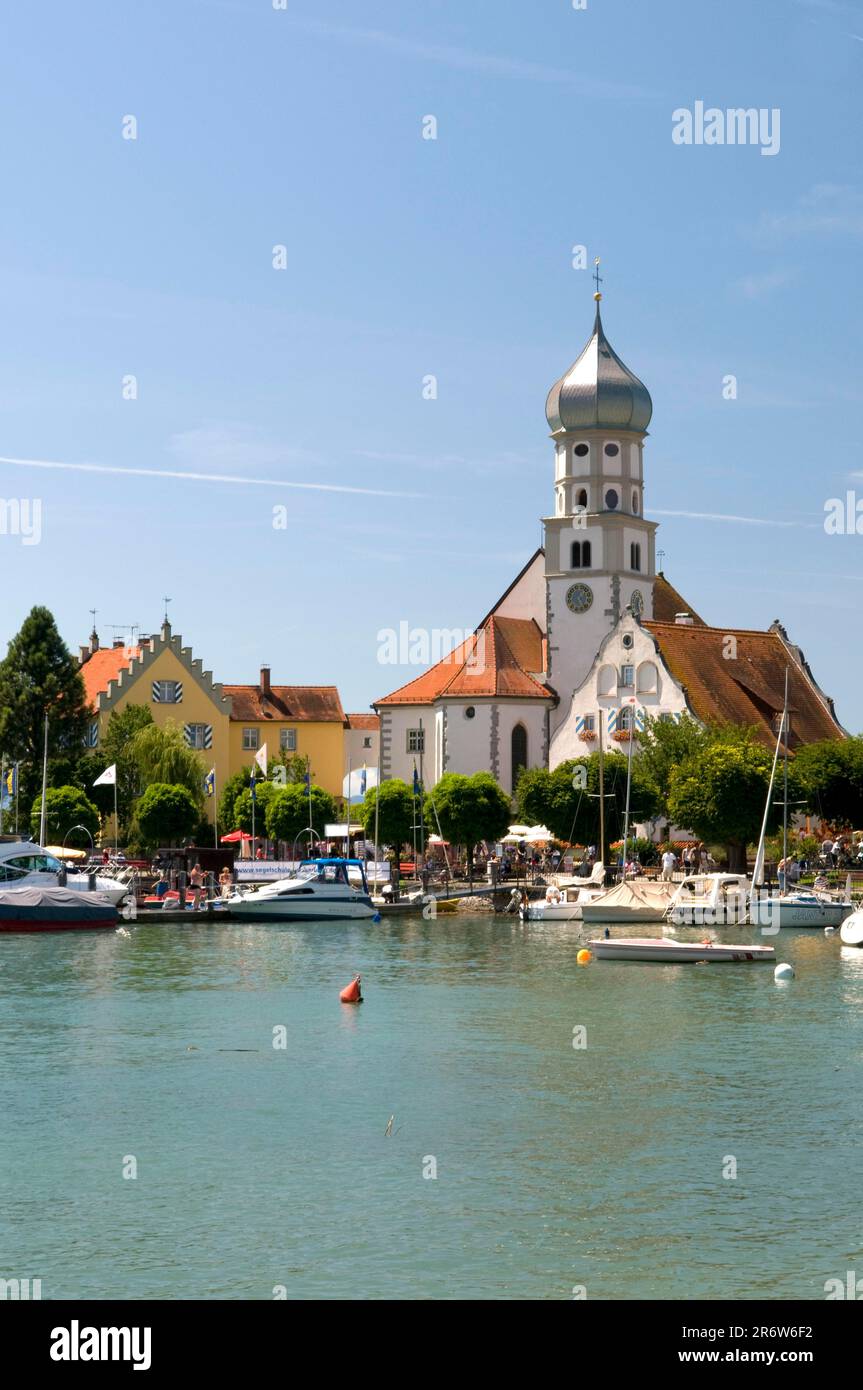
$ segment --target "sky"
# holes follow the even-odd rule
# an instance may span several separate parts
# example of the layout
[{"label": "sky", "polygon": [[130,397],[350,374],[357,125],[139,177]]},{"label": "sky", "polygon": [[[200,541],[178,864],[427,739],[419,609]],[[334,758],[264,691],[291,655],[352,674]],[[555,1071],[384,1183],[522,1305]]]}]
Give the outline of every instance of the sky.
[{"label": "sky", "polygon": [[[657,520],[665,573],[700,615],[717,626],[762,628],[780,617],[851,732],[863,729],[859,612],[863,598],[863,536],[825,533],[825,504],[850,492],[863,503],[860,258],[863,247],[863,176],[860,165],[863,20],[862,0],[589,0],[580,10],[564,0],[255,0],[46,0],[7,9],[0,67],[3,211],[0,230],[0,499],[40,507],[39,535],[1,534],[0,650],[35,603],[50,607],[70,648],[87,641],[93,608],[101,640],[158,630],[163,611],[217,681],[254,682],[267,661],[275,684],[338,684],[345,708],[360,711],[419,672],[381,663],[383,629],[473,629],[534,551],[553,500],[553,456],[544,409],[548,389],[580,353],[593,328],[593,257],[602,257],[603,323],[614,349],[649,388],[655,408],[645,455],[645,514]],[[675,110],[709,107],[780,111],[778,153],[755,145],[675,144]]]}]

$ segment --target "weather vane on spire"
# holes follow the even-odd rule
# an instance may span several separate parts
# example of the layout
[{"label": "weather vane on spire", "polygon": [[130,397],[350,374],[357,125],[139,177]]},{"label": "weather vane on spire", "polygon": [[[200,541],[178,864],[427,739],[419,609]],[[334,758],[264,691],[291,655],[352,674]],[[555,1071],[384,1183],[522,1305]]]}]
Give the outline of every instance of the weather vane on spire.
[{"label": "weather vane on spire", "polygon": [[164,623],[168,624],[168,605],[171,601],[170,597],[164,596],[163,601],[165,605],[164,620],[163,618]]},{"label": "weather vane on spire", "polygon": [[92,616],[93,622],[93,629],[94,633],[96,629],[96,621],[97,611],[95,608],[89,610]]},{"label": "weather vane on spire", "polygon": [[600,289],[600,285],[604,282],[599,273],[599,268],[601,261],[600,257],[596,257],[594,262],[595,266],[594,276],[593,276],[596,286],[596,291],[594,297],[597,301],[601,300],[602,296]]}]

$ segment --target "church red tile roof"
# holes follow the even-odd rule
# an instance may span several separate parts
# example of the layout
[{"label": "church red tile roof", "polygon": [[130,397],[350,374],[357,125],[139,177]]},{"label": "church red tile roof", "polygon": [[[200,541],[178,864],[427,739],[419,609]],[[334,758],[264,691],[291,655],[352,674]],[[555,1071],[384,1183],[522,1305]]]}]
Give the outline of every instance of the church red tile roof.
[{"label": "church red tile roof", "polygon": [[534,620],[490,617],[480,629],[435,666],[391,694],[377,701],[376,705],[430,704],[442,696],[457,698],[501,697],[557,699],[555,692],[529,674],[543,670],[543,634]]},{"label": "church red tile roof", "polygon": [[118,679],[121,672],[128,670],[132,663],[140,654],[140,648],[134,647],[119,646],[102,648],[91,654],[80,669],[89,706],[94,712],[97,707],[99,695],[107,692],[109,683]]},{"label": "church red tile roof", "polygon": [[223,694],[232,700],[231,720],[235,721],[246,720],[256,721],[269,719],[311,722],[346,722],[337,688],[333,686],[295,686],[271,685],[269,693],[264,693],[259,685],[223,685]]},{"label": "church red tile roof", "polygon": [[658,572],[655,580],[653,598],[653,621],[665,623],[674,623],[679,613],[688,613],[696,625],[705,627],[704,621],[667,580],[662,572]]},{"label": "church red tile roof", "polygon": [[702,721],[755,726],[762,742],[773,747],[778,731],[778,720],[783,708],[785,672],[789,671],[790,748],[819,740],[845,737],[829,702],[789,652],[779,633],[650,621],[643,624],[658,641],[662,658],[674,678],[684,687],[693,714]]},{"label": "church red tile roof", "polygon": [[347,713],[345,717],[349,728],[358,730],[375,731],[379,730],[380,726],[380,717],[374,714],[358,713]]}]

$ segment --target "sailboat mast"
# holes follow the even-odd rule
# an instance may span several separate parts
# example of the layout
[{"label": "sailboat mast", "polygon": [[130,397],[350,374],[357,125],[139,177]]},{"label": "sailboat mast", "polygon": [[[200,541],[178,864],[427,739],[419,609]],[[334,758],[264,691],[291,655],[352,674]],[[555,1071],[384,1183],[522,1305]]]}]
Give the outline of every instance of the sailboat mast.
[{"label": "sailboat mast", "polygon": [[[788,669],[786,665],[785,678],[784,701],[782,723],[784,738],[784,791],[783,814],[783,860],[787,860],[788,852],[788,735],[789,731],[788,724]],[[787,882],[787,868],[786,870],[786,884]]]},{"label": "sailboat mast", "polygon": [[630,704],[629,747],[627,769],[627,780],[623,846],[623,860],[622,881],[625,880],[626,862],[630,809],[632,759],[635,734],[635,721],[633,704]]},{"label": "sailboat mast", "polygon": [[598,712],[599,734],[599,770],[600,792],[599,796],[600,806],[600,860],[601,864],[606,864],[605,851],[605,807],[604,784],[604,743],[603,734],[604,712],[601,708]]}]

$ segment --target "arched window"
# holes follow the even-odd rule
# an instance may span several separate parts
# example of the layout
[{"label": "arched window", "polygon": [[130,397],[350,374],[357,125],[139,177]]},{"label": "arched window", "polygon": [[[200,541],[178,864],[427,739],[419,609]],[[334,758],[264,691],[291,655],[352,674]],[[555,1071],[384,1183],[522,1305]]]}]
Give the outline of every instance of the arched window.
[{"label": "arched window", "polygon": [[577,498],[577,505],[586,509],[588,505],[588,494],[586,489],[580,489]]},{"label": "arched window", "polygon": [[601,696],[609,696],[616,694],[618,679],[618,674],[616,668],[610,665],[605,665],[600,668],[598,679],[598,694]]},{"label": "arched window", "polygon": [[584,541],[582,544],[582,568],[588,568],[591,566],[591,541]]},{"label": "arched window", "polygon": [[515,791],[519,775],[528,766],[528,743],[527,732],[523,724],[519,723],[514,726],[511,737],[512,790]]},{"label": "arched window", "polygon": [[640,543],[631,543],[630,552],[630,568],[635,571],[640,571],[641,567],[641,552]]},{"label": "arched window", "polygon": [[637,679],[637,689],[639,693],[652,694],[657,693],[658,681],[658,673],[657,666],[652,662],[647,661],[640,664],[638,668]]},{"label": "arched window", "polygon": [[591,544],[589,541],[579,542],[577,541],[572,543],[571,552],[571,569],[588,568],[591,566]]}]

